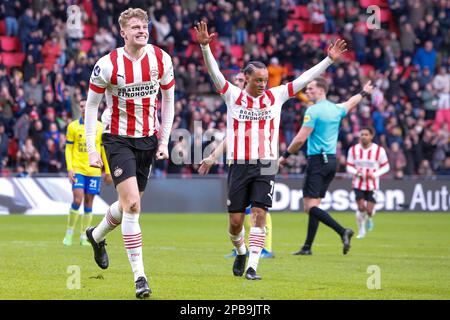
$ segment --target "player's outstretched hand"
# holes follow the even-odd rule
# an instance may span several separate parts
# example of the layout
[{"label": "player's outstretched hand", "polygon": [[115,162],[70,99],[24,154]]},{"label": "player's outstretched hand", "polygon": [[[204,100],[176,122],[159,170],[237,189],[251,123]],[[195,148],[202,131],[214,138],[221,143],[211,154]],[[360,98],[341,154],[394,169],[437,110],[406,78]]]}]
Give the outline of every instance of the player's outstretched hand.
[{"label": "player's outstretched hand", "polygon": [[347,51],[346,44],[345,40],[339,39],[337,39],[335,43],[331,43],[328,49],[328,55],[332,60],[336,60],[340,58],[343,53]]},{"label": "player's outstretched hand", "polygon": [[91,167],[100,168],[100,170],[103,166],[103,163],[100,154],[97,152],[91,152],[93,153],[89,153],[88,158],[89,156],[89,164]]},{"label": "player's outstretched hand", "polygon": [[369,81],[364,85],[363,90],[370,94],[372,94],[374,87],[371,83],[371,81]]},{"label": "player's outstretched hand", "polygon": [[210,43],[216,35],[215,33],[209,34],[206,22],[202,21],[201,21],[195,26],[197,41],[202,45],[206,45]]},{"label": "player's outstretched hand", "polygon": [[105,184],[107,185],[111,185],[113,181],[112,178],[111,174],[105,174],[104,179]]},{"label": "player's outstretched hand", "polygon": [[166,145],[162,145],[162,144],[158,146],[158,149],[156,154],[156,158],[157,160],[161,160],[168,159],[169,157],[168,147]]},{"label": "player's outstretched hand", "polygon": [[208,157],[202,160],[198,169],[198,173],[201,175],[205,175],[208,174],[211,168],[214,164],[215,163],[214,158],[213,160],[211,156]]}]

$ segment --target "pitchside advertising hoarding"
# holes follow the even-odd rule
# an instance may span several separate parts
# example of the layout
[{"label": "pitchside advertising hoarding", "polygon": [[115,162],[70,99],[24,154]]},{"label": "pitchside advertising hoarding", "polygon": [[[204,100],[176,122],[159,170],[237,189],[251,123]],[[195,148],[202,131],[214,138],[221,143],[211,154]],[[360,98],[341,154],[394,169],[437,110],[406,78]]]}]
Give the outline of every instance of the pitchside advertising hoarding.
[{"label": "pitchside advertising hoarding", "polygon": [[[226,209],[226,177],[212,177],[200,178],[176,178],[151,179],[142,200],[142,212],[149,213],[223,213]],[[47,178],[0,178],[0,214],[52,215],[67,214],[72,200],[71,186],[67,178],[59,177]],[[450,212],[450,178],[433,180],[401,180],[381,179],[381,189],[376,194],[377,204],[376,211],[400,212],[404,211],[427,212]],[[272,212],[287,211],[297,212],[303,210],[302,203],[303,194],[302,190],[303,178],[278,178],[274,186],[273,205]],[[352,211],[356,209],[355,197],[349,179],[337,178],[331,185],[322,203],[322,208],[332,211]],[[93,209],[94,214],[104,214],[110,204],[118,198],[113,186],[103,186],[101,194],[95,198]]]}]

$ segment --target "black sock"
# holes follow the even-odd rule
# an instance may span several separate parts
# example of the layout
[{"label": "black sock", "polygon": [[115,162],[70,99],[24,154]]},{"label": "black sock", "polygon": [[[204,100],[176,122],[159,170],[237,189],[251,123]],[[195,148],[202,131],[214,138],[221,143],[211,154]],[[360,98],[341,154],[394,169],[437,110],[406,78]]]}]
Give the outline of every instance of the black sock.
[{"label": "black sock", "polygon": [[309,250],[310,250],[319,226],[319,221],[315,216],[310,214],[309,217],[308,222],[308,226],[307,237],[304,244],[302,249]]},{"label": "black sock", "polygon": [[341,236],[344,234],[345,229],[336,221],[325,211],[317,207],[312,207],[309,212],[309,214],[315,216],[317,219],[331,228]]}]

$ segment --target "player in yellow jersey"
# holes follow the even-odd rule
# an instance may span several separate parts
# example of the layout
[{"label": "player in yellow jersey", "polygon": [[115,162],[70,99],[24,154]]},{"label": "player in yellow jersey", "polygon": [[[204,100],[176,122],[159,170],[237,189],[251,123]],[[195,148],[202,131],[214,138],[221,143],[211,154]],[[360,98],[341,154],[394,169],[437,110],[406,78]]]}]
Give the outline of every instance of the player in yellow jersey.
[{"label": "player in yellow jersey", "polygon": [[[79,215],[79,208],[84,197],[84,214],[80,226],[80,244],[88,246],[90,245],[86,237],[85,230],[91,224],[92,218],[92,206],[95,195],[100,193],[102,170],[98,168],[90,167],[89,164],[86,144],[84,120],[86,100],[81,100],[80,105],[81,117],[71,122],[67,129],[66,145],[65,154],[69,179],[72,184],[73,196],[73,200],[69,214],[66,234],[62,244],[67,246],[71,246],[74,229]],[[105,152],[102,143],[102,134],[103,128],[102,124],[98,120],[97,125],[97,131],[96,140],[97,150],[101,150],[101,154],[105,170],[105,183],[111,184],[112,180]]]}]

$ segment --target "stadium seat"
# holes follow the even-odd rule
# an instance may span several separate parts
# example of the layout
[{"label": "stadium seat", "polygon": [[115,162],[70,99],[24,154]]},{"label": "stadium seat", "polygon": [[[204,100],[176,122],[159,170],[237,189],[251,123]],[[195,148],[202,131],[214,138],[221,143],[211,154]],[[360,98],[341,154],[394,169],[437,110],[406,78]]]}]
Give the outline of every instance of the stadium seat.
[{"label": "stadium seat", "polygon": [[308,20],[309,22],[310,16],[309,11],[307,6],[305,5],[300,5],[295,7],[297,8],[295,9],[300,19]]},{"label": "stadium seat", "polygon": [[380,14],[380,19],[381,23],[389,22],[391,18],[391,11],[388,9],[381,9]]},{"label": "stadium seat", "polygon": [[6,25],[5,20],[0,20],[0,35],[5,35],[6,33]]},{"label": "stadium seat", "polygon": [[364,76],[368,76],[369,74],[375,70],[375,69],[372,65],[366,64],[360,66],[362,72]]},{"label": "stadium seat", "polygon": [[96,26],[92,25],[86,24],[83,26],[83,30],[84,38],[88,38],[89,39],[93,38],[97,30]]},{"label": "stadium seat", "polygon": [[287,22],[288,29],[291,31],[293,31],[295,26],[297,26],[299,32],[306,33],[310,32],[311,28],[311,24],[309,22],[297,19],[289,19]]},{"label": "stadium seat", "polygon": [[230,54],[238,59],[242,59],[244,54],[244,51],[242,46],[238,45],[231,45],[230,50]]},{"label": "stadium seat", "polygon": [[9,51],[7,52],[16,51],[21,51],[20,39],[17,37],[0,36],[0,46],[2,51]]},{"label": "stadium seat", "polygon": [[257,42],[260,46],[261,45],[264,43],[264,33],[262,32],[257,32]]},{"label": "stadium seat", "polygon": [[25,58],[25,54],[20,52],[10,53],[12,52],[5,52],[1,54],[2,56],[2,62],[7,68],[14,67],[21,67]]},{"label": "stadium seat", "polygon": [[380,7],[387,8],[388,6],[388,4],[386,0],[360,0],[359,3],[361,7],[365,9],[366,8],[372,5],[375,5]]},{"label": "stadium seat", "polygon": [[189,30],[188,30],[190,34],[191,38],[192,41],[196,41],[196,30],[193,28],[189,28]]},{"label": "stadium seat", "polygon": [[82,39],[80,40],[81,46],[81,51],[88,53],[92,47],[93,41],[88,39]]}]

